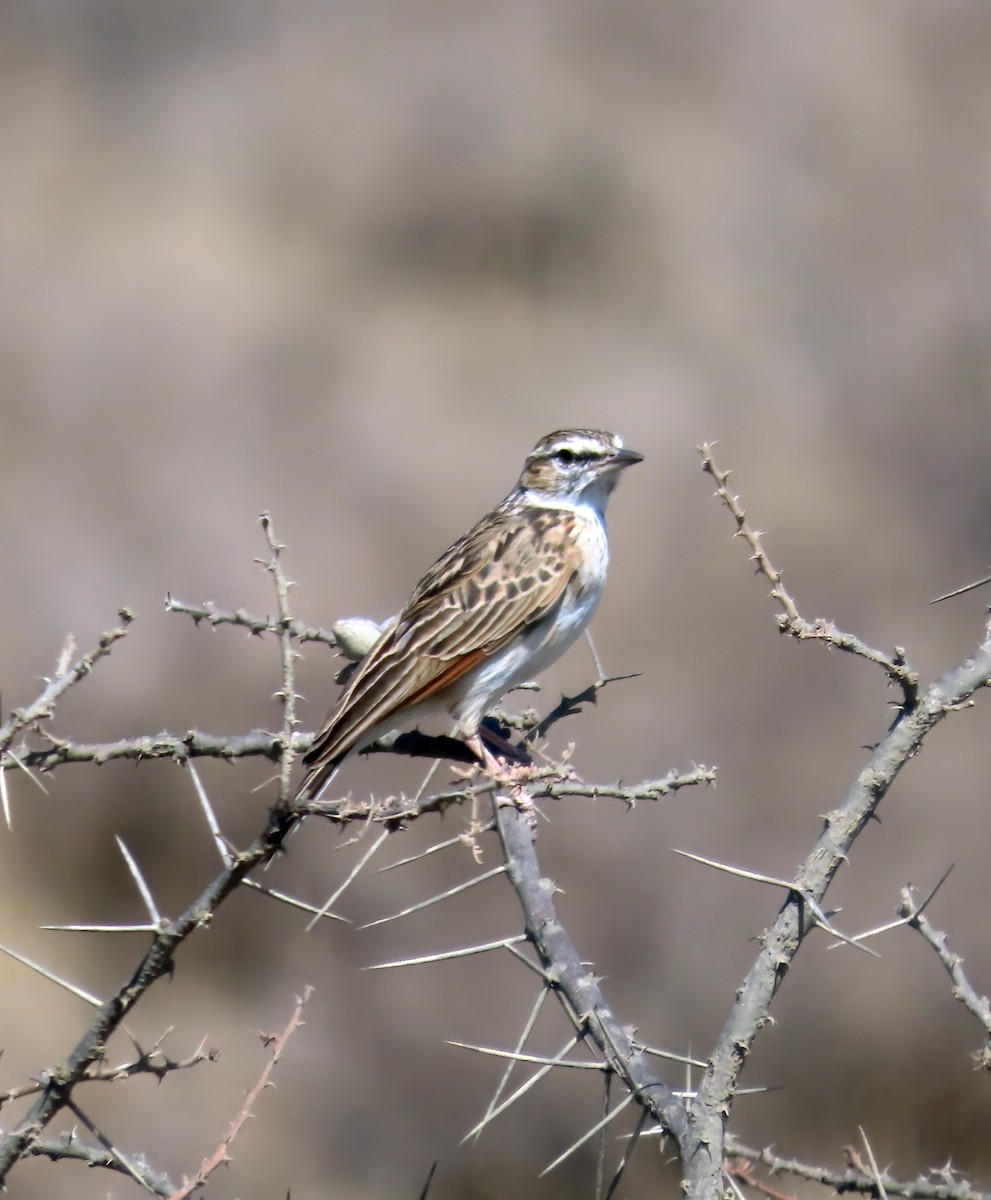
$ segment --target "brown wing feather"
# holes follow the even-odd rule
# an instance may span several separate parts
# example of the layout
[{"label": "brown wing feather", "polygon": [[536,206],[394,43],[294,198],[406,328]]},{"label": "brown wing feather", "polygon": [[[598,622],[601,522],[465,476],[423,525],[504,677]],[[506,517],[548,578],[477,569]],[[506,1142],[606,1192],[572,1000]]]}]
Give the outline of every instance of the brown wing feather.
[{"label": "brown wing feather", "polygon": [[511,637],[548,615],[561,598],[576,569],[570,515],[558,510],[530,510],[524,515],[505,503],[450,548],[417,586],[395,624],[385,631],[366,656],[303,761],[312,768],[304,787],[342,759],[370,730],[404,709],[442,691],[501,648]]}]

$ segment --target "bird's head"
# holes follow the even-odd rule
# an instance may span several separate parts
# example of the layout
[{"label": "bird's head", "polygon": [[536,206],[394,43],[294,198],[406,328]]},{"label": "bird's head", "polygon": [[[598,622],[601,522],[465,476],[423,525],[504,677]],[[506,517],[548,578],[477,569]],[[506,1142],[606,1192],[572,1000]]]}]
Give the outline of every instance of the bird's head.
[{"label": "bird's head", "polygon": [[590,504],[602,512],[622,470],[642,461],[642,455],[625,448],[617,435],[604,431],[585,429],[555,431],[541,439],[528,456],[517,488],[535,503],[568,504]]}]

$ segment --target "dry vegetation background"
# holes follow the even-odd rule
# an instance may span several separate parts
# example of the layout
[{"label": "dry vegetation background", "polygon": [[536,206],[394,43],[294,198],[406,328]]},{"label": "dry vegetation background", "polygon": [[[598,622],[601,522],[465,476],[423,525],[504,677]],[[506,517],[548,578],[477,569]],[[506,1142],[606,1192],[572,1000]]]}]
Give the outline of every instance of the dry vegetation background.
[{"label": "dry vegetation background", "polygon": [[[962,658],[980,637],[980,596],[930,610],[927,599],[973,577],[988,563],[991,502],[991,7],[977,0],[713,2],[290,3],[7,0],[0,12],[0,472],[4,710],[33,697],[71,630],[86,649],[126,602],[140,619],[108,664],[64,702],[55,729],[82,740],[196,726],[216,733],[277,726],[278,647],[231,630],[209,632],[161,611],[164,594],[271,612],[257,513],[271,509],[304,621],[392,613],[433,556],[508,489],[535,438],[563,424],[605,425],[647,456],[612,504],[613,574],[594,632],[609,670],[644,674],[606,691],[596,711],[557,729],[587,780],[640,779],[699,761],[719,764],[719,787],[630,812],[610,802],[553,805],[538,846],[577,944],[605,977],[615,1008],[652,1042],[706,1053],[780,896],[678,859],[672,846],[789,876],[889,718],[880,672],[817,647],[786,644],[696,461],[695,443],[713,438],[806,615],[824,615],[884,648],[900,643],[926,678]],[[571,1102],[594,1121],[596,1095],[569,1079],[518,1105],[471,1150],[456,1143],[483,1110],[500,1068],[444,1045],[445,1037],[511,1045],[523,1022],[531,986],[503,960],[368,974],[367,963],[509,933],[520,925],[508,888],[496,882],[449,905],[366,934],[331,925],[304,936],[300,916],[250,895],[237,895],[138,1010],[132,1027],[148,1040],[173,1022],[172,1051],[186,1054],[206,1035],[222,1062],[93,1102],[118,1142],[181,1177],[214,1144],[265,1060],[250,1030],[282,1028],[304,984],[318,990],[216,1196],[413,1197],[437,1158],[436,1197],[588,1195],[585,1159],[536,1184],[535,1172],[582,1130]],[[734,1128],[748,1140],[835,1165],[862,1123],[880,1161],[903,1175],[947,1158],[991,1181],[988,1083],[967,1057],[979,1040],[922,940],[903,930],[880,945],[881,961],[812,939],[785,985],[743,1082],[782,1089],[738,1104]],[[112,837],[123,835],[170,913],[187,902],[217,868],[186,773],[160,765],[61,768],[41,791],[14,779],[14,832],[0,831],[0,938],[99,993],[117,985],[138,955],[137,940],[39,932],[45,921],[140,919],[139,904]],[[852,932],[886,920],[909,879],[924,888],[957,863],[931,917],[951,932],[977,987],[991,987],[987,704],[942,725],[896,786],[829,897]],[[69,997],[7,959],[0,961],[0,1090],[67,1053],[89,1016]],[[469,853],[359,882],[342,907],[360,924],[471,874]],[[243,841],[261,827],[268,764],[202,768],[228,834]],[[276,876],[318,902],[348,869],[335,833],[311,820]],[[130,1194],[128,1183],[38,1162],[17,1168],[9,1194],[26,1199]],[[334,696],[331,655],[310,646],[300,672],[310,729]],[[360,761],[341,780],[357,790],[416,786],[419,765]],[[580,647],[546,677],[545,705],[592,674]],[[454,814],[388,848],[396,857],[460,827]]]}]

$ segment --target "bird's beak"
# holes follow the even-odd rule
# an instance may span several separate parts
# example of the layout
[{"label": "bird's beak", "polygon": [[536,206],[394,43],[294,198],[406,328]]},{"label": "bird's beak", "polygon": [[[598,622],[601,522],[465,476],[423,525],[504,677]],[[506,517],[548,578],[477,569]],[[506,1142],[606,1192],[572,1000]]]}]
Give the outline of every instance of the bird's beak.
[{"label": "bird's beak", "polygon": [[634,465],[643,461],[643,456],[634,450],[625,448],[619,448],[613,455],[610,461],[610,466],[614,469],[622,469]]}]

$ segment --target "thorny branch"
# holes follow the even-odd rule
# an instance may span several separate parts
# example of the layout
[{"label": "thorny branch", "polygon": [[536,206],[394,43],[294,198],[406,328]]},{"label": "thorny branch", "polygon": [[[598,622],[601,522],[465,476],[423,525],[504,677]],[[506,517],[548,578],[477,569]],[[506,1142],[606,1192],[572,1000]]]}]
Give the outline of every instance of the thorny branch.
[{"label": "thorny branch", "polygon": [[280,556],[284,547],[275,537],[269,514],[263,513],[260,520],[271,554],[269,560],[257,560],[271,576],[275,587],[279,611],[278,630],[282,669],[282,687],[275,695],[283,707],[283,726],[280,751],[279,798],[280,805],[288,805],[291,798],[290,780],[294,756],[293,735],[297,724],[296,703],[299,698],[295,690],[295,662],[300,656],[293,646],[292,621],[289,604],[289,583],[282,569]]},{"label": "thorny branch", "polygon": [[[779,1155],[769,1148],[761,1149],[752,1148],[733,1138],[727,1138],[727,1172],[731,1177],[751,1186],[758,1186],[758,1181],[752,1172],[755,1166],[765,1167],[772,1176],[789,1175],[830,1188],[839,1194],[852,1193],[875,1197],[879,1195],[879,1183],[887,1195],[903,1197],[909,1200],[989,1200],[989,1193],[974,1189],[968,1181],[957,1177],[958,1173],[948,1168],[931,1170],[926,1176],[911,1180],[900,1180],[884,1172],[877,1178],[853,1147],[846,1147],[847,1169],[840,1171],[805,1163]],[[778,1195],[762,1187],[765,1195]]]},{"label": "thorny branch", "polygon": [[191,934],[206,924],[221,905],[255,868],[269,861],[280,849],[297,818],[289,811],[272,809],[264,830],[248,849],[232,856],[230,863],[177,919],[164,922],[131,976],[100,1008],[95,1019],[62,1065],[46,1074],[42,1092],[30,1110],[13,1130],[0,1139],[0,1185],[4,1182],[10,1169],[29,1148],[45,1127],[67,1104],[75,1087],[87,1078],[94,1064],[104,1057],[107,1044],[128,1014],[154,982],[172,970],[176,951]]},{"label": "thorny branch", "polygon": [[[137,1057],[131,1061],[112,1066],[93,1067],[85,1076],[82,1082],[116,1082],[140,1075],[151,1075],[161,1081],[169,1074],[192,1068],[206,1061],[216,1061],[219,1052],[212,1050],[204,1050],[202,1046],[185,1059],[177,1060],[165,1055],[161,1048],[164,1036],[148,1051],[139,1050]],[[38,1094],[46,1085],[41,1081],[33,1081],[27,1084],[10,1089],[0,1095],[0,1107],[11,1101]]]},{"label": "thorny branch", "polygon": [[39,696],[25,708],[14,710],[8,720],[0,726],[0,763],[14,740],[22,731],[36,727],[40,722],[51,718],[57,702],[68,689],[89,675],[98,662],[110,653],[115,644],[127,634],[128,628],[135,616],[127,607],[119,609],[120,625],[102,634],[95,648],[58,673]]},{"label": "thorny branch", "polygon": [[[235,611],[219,609],[211,600],[199,605],[188,604],[170,595],[166,596],[165,607],[166,612],[189,615],[198,626],[202,621],[213,628],[227,624],[246,628],[254,637],[266,634],[281,634],[286,627],[285,617],[274,620],[269,616],[261,617],[250,614],[242,609]],[[336,649],[338,644],[333,632],[317,627],[309,627],[294,619],[288,619],[288,630],[292,638],[300,643],[315,642]]]},{"label": "thorny branch", "polygon": [[[43,736],[52,744],[48,747],[25,751],[18,756],[24,766],[47,771],[68,763],[92,763],[100,765],[116,760],[142,761],[160,759],[169,759],[179,763],[200,757],[232,760],[245,757],[263,757],[278,763],[282,751],[283,739],[281,735],[261,730],[242,735],[218,735],[193,730],[181,735],[165,733],[141,736],[103,743],[77,743],[58,738],[46,729]],[[296,734],[293,739],[294,751],[305,751],[311,739],[308,735]]]},{"label": "thorny branch", "polygon": [[756,563],[756,569],[771,585],[770,597],[778,602],[784,611],[778,618],[779,630],[799,640],[817,640],[881,666],[892,682],[902,689],[902,713],[910,712],[918,701],[919,676],[905,663],[905,650],[897,646],[890,656],[870,647],[854,636],[837,629],[833,623],[820,618],[810,622],[802,617],[794,600],[782,581],[782,574],[771,562],[763,546],[761,533],[750,526],[739,497],[728,490],[727,484],[732,472],[721,470],[714,461],[711,444],[705,443],[697,447],[702,459],[702,468],[717,484],[716,496],[731,514],[737,525],[735,536],[743,538],[752,551],[751,560]]},{"label": "thorny branch", "polygon": [[991,1072],[991,1003],[986,995],[980,995],[970,982],[963,968],[963,957],[950,949],[947,933],[934,929],[925,914],[917,905],[910,889],[905,887],[902,892],[899,915],[926,940],[935,952],[953,984],[953,997],[963,1004],[984,1029],[985,1044],[975,1056],[980,1067]]},{"label": "thorny branch", "polygon": [[[419,798],[402,797],[379,800],[373,797],[346,800],[311,801],[301,805],[299,811],[322,816],[339,825],[364,820],[398,827],[429,814],[444,812],[447,808],[471,803],[491,792],[494,786],[489,780],[474,785],[427,794]],[[558,799],[568,796],[591,799],[604,798],[621,800],[631,809],[640,801],[657,801],[688,787],[715,783],[716,769],[700,766],[684,773],[673,771],[663,778],[627,786],[617,785],[587,784],[576,778],[569,778],[557,768],[538,768],[529,772],[526,793],[529,800]]]},{"label": "thorny branch", "polygon": [[[110,1151],[101,1146],[95,1146],[82,1142],[73,1131],[54,1139],[38,1139],[28,1148],[27,1155],[47,1158],[54,1162],[65,1160],[76,1160],[88,1166],[112,1170],[133,1179],[133,1174],[123,1162]],[[153,1171],[139,1157],[134,1164],[140,1172],[140,1179],[145,1189],[157,1196],[170,1197],[175,1188],[166,1175]]]},{"label": "thorny branch", "polygon": [[[586,784],[561,768],[528,768],[511,790],[515,803],[495,794],[496,819],[508,873],[522,905],[527,937],[536,950],[545,986],[557,996],[579,1036],[595,1047],[605,1070],[617,1074],[641,1106],[679,1145],[686,1196],[708,1199],[720,1195],[724,1178],[768,1189],[747,1176],[744,1162],[861,1193],[953,1200],[985,1199],[947,1170],[915,1183],[898,1182],[853,1160],[846,1174],[834,1174],[743,1146],[727,1136],[726,1127],[742,1068],[791,961],[816,921],[814,911],[842,862],[904,765],[939,721],[991,682],[991,634],[977,655],[923,689],[900,648],[888,656],[824,621],[803,618],[736,497],[727,490],[728,474],[715,465],[710,446],[703,446],[703,464],[779,605],[778,628],[799,640],[818,640],[878,665],[903,693],[898,716],[841,802],[825,819],[824,831],[794,878],[794,888],[761,941],[760,953],[744,980],[694,1098],[685,1100],[657,1075],[646,1055],[614,1015],[598,983],[574,948],[553,909],[553,887],[539,872],[531,810],[535,800],[573,796],[618,798],[631,806],[639,800],[656,800],[689,785],[714,782],[714,772],[704,767],[631,786]],[[271,558],[263,564],[275,581],[279,616],[273,620],[168,599],[166,608],[214,626],[225,624],[279,637],[282,661],[283,730],[224,738],[192,731],[86,746],[65,742],[38,726],[52,715],[57,697],[88,673],[124,633],[131,614],[122,609],[122,627],[104,635],[96,649],[59,674],[33,704],[15,713],[0,730],[0,765],[10,769],[16,737],[40,731],[50,744],[31,751],[18,747],[17,764],[49,769],[70,762],[164,757],[183,762],[199,756],[234,758],[260,754],[280,764],[279,797],[262,832],[246,850],[224,849],[224,869],[178,919],[162,921],[131,977],[99,1009],[96,1019],[63,1065],[43,1073],[38,1084],[15,1094],[38,1098],[14,1130],[0,1138],[0,1186],[16,1160],[26,1154],[53,1154],[59,1143],[41,1140],[42,1129],[64,1108],[79,1112],[71,1095],[78,1084],[106,1077],[103,1064],[108,1040],[154,981],[171,970],[176,950],[258,868],[277,854],[304,812],[318,813],[336,822],[373,821],[392,831],[415,819],[493,793],[493,783],[481,781],[411,799],[321,802],[296,811],[290,807],[289,772],[293,756],[309,744],[309,737],[295,732],[294,641],[317,641],[334,647],[335,635],[303,626],[290,616],[287,581],[279,565],[280,545],[263,517]],[[919,911],[908,919],[933,946],[953,978],[956,991],[988,1029],[987,1001],[970,988],[959,962]],[[128,1173],[161,1195],[166,1184],[142,1163],[75,1142],[63,1152]],[[181,1195],[189,1195],[221,1160],[267,1078],[268,1067],[231,1130]],[[596,697],[601,681],[582,694],[562,701],[543,722],[525,721],[521,727],[537,736]],[[298,1023],[299,1009],[283,1039]]]},{"label": "thorny branch", "polygon": [[556,914],[553,902],[554,887],[541,873],[534,846],[534,831],[529,815],[511,801],[500,797],[495,800],[497,823],[510,878],[522,906],[528,938],[536,950],[547,983],[563,1001],[579,1035],[591,1039],[599,1053],[659,1124],[682,1143],[687,1136],[688,1115],[684,1105],[654,1070],[645,1052],[634,1044],[629,1032],[614,1015],[595,977],[584,964]]},{"label": "thorny branch", "polygon": [[814,926],[802,897],[803,892],[819,904],[833,878],[904,765],[915,755],[928,733],[947,715],[991,682],[991,645],[987,640],[977,654],[920,691],[916,674],[907,667],[901,654],[890,658],[833,629],[827,621],[807,622],[801,615],[763,549],[759,534],[749,526],[744,509],[725,487],[729,475],[714,463],[710,445],[700,447],[704,470],[718,482],[717,494],[736,520],[737,532],[750,546],[759,571],[772,583],[772,595],[786,610],[778,626],[798,638],[815,638],[875,662],[903,689],[902,714],[875,748],[840,804],[826,815],[823,832],[795,875],[795,888],[769,929],[760,937],[761,950],[737,993],[736,1000],[716,1044],[692,1107],[689,1137],[681,1144],[686,1196],[710,1198],[719,1194],[727,1121],[742,1070],[758,1033],[768,1020],[771,1002],[804,938]]},{"label": "thorny branch", "polygon": [[[235,737],[219,737],[194,731],[181,736],[162,734],[84,747],[43,731],[49,747],[22,752],[17,764],[49,769],[70,762],[106,762],[118,758],[170,758],[181,763],[202,755],[231,759],[258,754],[281,763],[279,800],[272,808],[265,828],[247,849],[226,851],[223,870],[178,918],[159,921],[151,943],[130,976],[112,996],[100,1004],[95,1019],[62,1065],[42,1073],[36,1085],[14,1090],[7,1098],[37,1096],[31,1108],[13,1129],[0,1136],[0,1186],[17,1160],[41,1145],[41,1132],[62,1109],[74,1109],[73,1092],[79,1084],[109,1077],[103,1064],[109,1040],[155,981],[171,972],[178,947],[194,932],[206,924],[235,889],[280,851],[305,810],[293,811],[289,805],[289,765],[294,754],[309,745],[309,737],[295,733],[294,639],[333,643],[333,636],[301,627],[288,613],[288,586],[278,561],[282,549],[267,518],[262,521],[271,557],[263,563],[275,582],[280,614],[276,620],[224,613],[210,605],[196,609],[169,598],[168,610],[188,613],[194,620],[245,627],[255,634],[273,633],[279,637],[282,659],[282,684],[278,696],[283,705],[283,730],[278,734],[261,731]],[[632,805],[638,800],[654,800],[694,783],[713,781],[713,773],[701,767],[686,775],[675,774],[634,787],[588,785],[539,768],[534,794],[555,797],[565,795],[612,796]],[[125,632],[131,615],[122,609],[122,626],[102,636],[96,649],[60,673],[32,704],[14,714],[2,729],[3,747],[51,716],[58,696],[87,674]],[[456,791],[383,805],[312,807],[340,823],[371,819],[397,827],[424,813],[441,811],[450,804],[471,802],[476,790],[468,785]],[[128,1159],[77,1143],[69,1153],[97,1164],[109,1161],[119,1170]],[[149,1055],[127,1068],[118,1068],[115,1078],[159,1066]],[[134,1166],[128,1171],[154,1191],[154,1173]],[[52,1155],[56,1143],[47,1141],[42,1152]],[[564,704],[560,716],[574,710],[574,704]]]},{"label": "thorny branch", "polygon": [[291,1036],[304,1023],[302,1017],[303,1011],[313,992],[312,987],[307,987],[302,996],[297,998],[295,1009],[285,1029],[278,1035],[259,1035],[269,1052],[269,1059],[256,1082],[248,1092],[241,1108],[214,1151],[203,1160],[195,1175],[184,1183],[182,1187],[171,1194],[170,1200],[185,1200],[206,1183],[210,1176],[221,1165],[229,1161],[229,1149],[252,1113],[258,1098],[263,1090],[270,1085],[272,1072],[279,1061]]},{"label": "thorny branch", "polygon": [[[63,1109],[75,1107],[71,1094],[77,1085],[86,1080],[106,1052],[107,1044],[128,1014],[154,982],[172,970],[176,949],[195,931],[205,925],[228,896],[259,866],[273,859],[299,819],[281,795],[280,802],[271,808],[265,829],[246,851],[230,853],[221,872],[178,919],[161,921],[148,948],[129,980],[101,1005],[96,1017],[64,1064],[45,1073],[41,1093],[27,1114],[0,1141],[0,1187],[4,1184],[10,1169],[30,1148],[47,1124]],[[40,699],[23,712],[10,737],[30,722],[49,715],[55,697],[84,675],[123,633],[119,630],[103,636],[97,650],[52,683]],[[283,682],[285,725],[280,754],[292,753],[293,689],[292,652],[283,654]],[[281,605],[287,589],[276,562],[281,549],[265,521],[265,529],[273,559],[266,565],[276,582]]]}]

